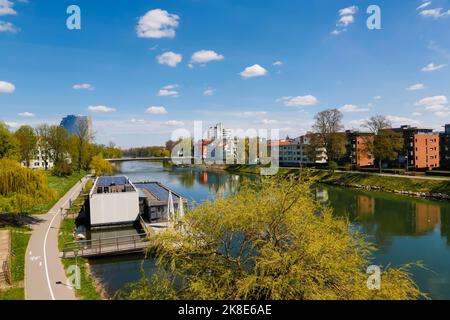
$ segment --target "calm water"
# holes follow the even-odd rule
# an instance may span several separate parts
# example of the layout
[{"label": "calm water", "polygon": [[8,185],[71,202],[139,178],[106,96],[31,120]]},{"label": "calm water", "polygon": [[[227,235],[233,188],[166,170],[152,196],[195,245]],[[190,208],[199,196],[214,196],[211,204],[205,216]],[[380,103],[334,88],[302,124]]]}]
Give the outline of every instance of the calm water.
[{"label": "calm water", "polygon": [[[349,217],[356,227],[363,231],[380,249],[374,256],[374,264],[394,266],[411,262],[422,261],[429,270],[413,269],[414,278],[422,291],[426,292],[434,299],[450,299],[450,203],[446,202],[424,200],[382,193],[368,192],[350,189],[321,186],[316,189],[317,198],[333,207],[336,215]],[[238,175],[206,172],[190,169],[164,169],[161,164],[152,162],[128,162],[120,165],[120,172],[127,175],[132,181],[159,181],[193,201],[200,203],[213,198],[219,194],[225,194],[235,191],[243,178]],[[142,255],[115,258],[96,259],[91,261],[93,272],[102,280],[111,295],[129,282],[138,280],[144,271],[148,276],[155,270],[154,261],[145,261],[142,265]]]}]

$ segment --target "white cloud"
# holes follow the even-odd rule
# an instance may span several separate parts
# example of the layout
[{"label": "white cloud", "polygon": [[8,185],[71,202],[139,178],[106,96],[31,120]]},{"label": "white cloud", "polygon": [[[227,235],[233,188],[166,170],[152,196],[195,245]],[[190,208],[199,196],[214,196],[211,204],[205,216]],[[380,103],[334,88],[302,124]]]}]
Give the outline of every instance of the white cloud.
[{"label": "white cloud", "polygon": [[203,93],[204,96],[213,96],[215,91],[214,89],[206,89]]},{"label": "white cloud", "polygon": [[204,64],[213,61],[219,61],[224,59],[224,56],[215,52],[216,51],[208,50],[201,50],[194,53],[191,58],[191,62],[194,63]]},{"label": "white cloud", "polygon": [[355,20],[353,15],[346,15],[341,17],[338,22],[338,26],[345,26],[345,27],[353,23],[354,23]]},{"label": "white cloud", "polygon": [[432,106],[428,106],[424,108],[428,111],[434,112],[447,111],[449,110],[448,107],[447,107],[443,105],[430,105]]},{"label": "white cloud", "polygon": [[273,64],[273,66],[282,66],[284,63],[281,61],[275,61]]},{"label": "white cloud", "polygon": [[8,0],[0,0],[0,16],[13,15],[17,15],[17,12],[13,9],[14,3]]},{"label": "white cloud", "polygon": [[35,117],[35,114],[30,112],[21,112],[23,113],[18,113],[19,116],[24,117]]},{"label": "white cloud", "polygon": [[177,85],[168,85],[159,90],[158,95],[158,96],[167,97],[178,97],[179,94],[178,91],[172,89],[174,89],[178,87]]},{"label": "white cloud", "polygon": [[15,85],[9,82],[4,81],[0,81],[0,93],[13,93],[15,90]]},{"label": "white cloud", "polygon": [[332,31],[331,34],[332,35],[336,36],[342,33],[347,31],[347,27],[355,22],[355,15],[358,11],[358,7],[356,6],[350,6],[339,10],[339,19],[336,25],[338,28]]},{"label": "white cloud", "polygon": [[182,60],[182,56],[181,54],[177,54],[173,52],[166,52],[156,57],[159,64],[171,66],[169,67],[176,67],[178,63],[180,63]]},{"label": "white cloud", "polygon": [[252,117],[264,116],[268,114],[267,113],[266,111],[245,111],[243,112],[235,113],[236,116],[245,118]]},{"label": "white cloud", "polygon": [[430,72],[438,70],[446,67],[447,65],[445,64],[437,65],[433,63],[431,63],[421,69],[423,70],[421,71],[426,72]]},{"label": "white cloud", "polygon": [[171,120],[164,123],[164,124],[168,126],[170,126],[179,127],[184,126],[184,122],[175,120]]},{"label": "white cloud", "polygon": [[171,14],[164,10],[160,9],[155,9],[147,12],[144,16],[140,17],[137,27],[137,33],[138,37],[147,38],[171,38],[175,37],[176,33],[175,29],[179,26],[179,15]]},{"label": "white cloud", "polygon": [[5,122],[6,125],[10,128],[16,128],[20,127],[20,123],[14,122]]},{"label": "white cloud", "polygon": [[362,108],[355,105],[347,104],[343,106],[339,109],[339,110],[344,113],[351,113],[366,112],[371,110],[368,108]]},{"label": "white cloud", "polygon": [[71,87],[75,90],[86,90],[93,91],[94,89],[94,88],[91,84],[85,83],[81,83],[83,84],[76,84],[72,86],[74,87]]},{"label": "white cloud", "polygon": [[423,115],[423,114],[419,112],[415,112],[411,114],[413,115],[412,116],[418,117]]},{"label": "white cloud", "polygon": [[97,106],[90,106],[89,105],[88,110],[95,113],[109,113],[117,111],[115,110],[117,109],[106,106],[99,105]]},{"label": "white cloud", "polygon": [[450,16],[450,10],[446,11],[445,12],[443,8],[437,8],[433,9],[427,9],[420,12],[419,15],[427,18],[428,17],[432,18],[437,19]]},{"label": "white cloud", "polygon": [[255,65],[245,68],[245,70],[239,74],[244,78],[249,78],[265,76],[268,72],[267,70],[258,64],[255,64]]},{"label": "white cloud", "polygon": [[147,112],[145,113],[158,115],[162,114],[166,114],[168,113],[165,107],[159,106],[151,106],[145,111]]},{"label": "white cloud", "polygon": [[339,14],[340,16],[353,15],[357,13],[358,9],[358,7],[356,6],[352,6],[339,10]]},{"label": "white cloud", "polygon": [[432,3],[431,1],[428,1],[421,4],[421,5],[416,8],[416,10],[420,10],[430,6]]},{"label": "white cloud", "polygon": [[311,106],[315,105],[319,102],[317,98],[311,95],[306,95],[306,96],[286,97],[284,97],[278,100],[283,102],[285,106],[294,107],[307,106]]},{"label": "white cloud", "polygon": [[450,117],[450,111],[438,111],[440,112],[435,112],[435,114],[437,117],[444,118]]},{"label": "white cloud", "polygon": [[335,35],[336,36],[342,33],[347,31],[347,29],[343,28],[345,29],[336,29],[331,32],[331,35]]},{"label": "white cloud", "polygon": [[408,91],[416,91],[423,90],[425,89],[425,85],[420,83],[416,83],[418,84],[411,85],[411,86],[405,89]]},{"label": "white cloud", "polygon": [[420,125],[420,122],[416,120],[405,117],[388,115],[386,118],[392,123],[394,127],[404,125]]},{"label": "white cloud", "polygon": [[380,96],[377,96],[373,97],[373,100],[380,100],[383,98]]},{"label": "white cloud", "polygon": [[263,125],[268,125],[277,124],[278,122],[277,120],[271,119],[262,119],[259,123]]},{"label": "white cloud", "polygon": [[0,33],[2,32],[6,32],[15,33],[19,31],[20,29],[15,26],[11,23],[10,22],[0,21]]},{"label": "white cloud", "polygon": [[428,107],[432,106],[441,105],[446,105],[448,102],[448,100],[446,96],[432,96],[434,97],[429,97],[422,99],[415,104],[418,106]]}]

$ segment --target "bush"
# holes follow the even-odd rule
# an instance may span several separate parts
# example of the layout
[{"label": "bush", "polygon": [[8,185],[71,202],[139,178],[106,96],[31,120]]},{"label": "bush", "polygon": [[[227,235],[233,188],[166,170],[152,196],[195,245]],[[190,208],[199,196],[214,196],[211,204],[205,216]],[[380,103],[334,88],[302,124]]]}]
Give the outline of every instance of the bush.
[{"label": "bush", "polygon": [[101,157],[99,156],[94,156],[92,160],[90,166],[90,168],[93,172],[95,176],[111,175],[113,173],[113,169],[112,165]]},{"label": "bush", "polygon": [[52,170],[52,175],[60,177],[66,177],[72,175],[73,172],[72,167],[69,163],[65,162],[60,162],[56,164]]},{"label": "bush", "polygon": [[334,161],[330,161],[328,165],[328,170],[331,172],[336,172],[334,171],[338,170],[338,164]]},{"label": "bush", "polygon": [[427,170],[426,175],[431,176],[437,176],[446,177],[450,177],[450,171],[428,171]]}]

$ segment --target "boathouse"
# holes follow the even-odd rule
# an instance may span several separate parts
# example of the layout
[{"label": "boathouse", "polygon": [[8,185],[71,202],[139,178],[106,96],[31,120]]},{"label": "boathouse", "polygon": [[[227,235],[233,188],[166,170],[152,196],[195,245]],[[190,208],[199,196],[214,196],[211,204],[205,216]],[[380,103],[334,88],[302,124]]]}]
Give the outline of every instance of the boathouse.
[{"label": "boathouse", "polygon": [[90,223],[91,227],[97,227],[127,224],[131,224],[138,220],[140,211],[139,204],[139,193],[137,189],[129,179],[125,176],[120,176],[108,177],[107,176],[97,178],[91,191],[89,196],[90,218]]}]

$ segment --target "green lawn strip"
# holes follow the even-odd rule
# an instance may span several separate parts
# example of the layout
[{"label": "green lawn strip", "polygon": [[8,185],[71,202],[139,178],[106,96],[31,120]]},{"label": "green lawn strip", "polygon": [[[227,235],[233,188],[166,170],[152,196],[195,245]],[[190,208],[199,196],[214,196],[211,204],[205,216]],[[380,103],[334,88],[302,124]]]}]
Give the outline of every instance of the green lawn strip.
[{"label": "green lawn strip", "polygon": [[25,296],[23,287],[19,287],[15,288],[7,289],[3,290],[0,290],[0,300],[22,300],[26,299],[23,297]]},{"label": "green lawn strip", "polygon": [[82,171],[83,172],[77,172],[67,177],[61,177],[53,176],[48,172],[48,180],[49,186],[53,189],[57,191],[57,197],[54,201],[38,206],[37,206],[30,210],[30,214],[40,214],[48,212],[56,203],[59,199],[63,196],[82,178],[86,176],[86,172]]},{"label": "green lawn strip", "polygon": [[344,184],[348,186],[357,185],[377,187],[384,191],[404,191],[419,192],[440,193],[450,195],[450,181],[429,180],[413,179],[398,177],[382,176],[353,173],[346,173],[338,172],[332,173],[325,171],[315,171],[312,175],[318,178],[319,182],[335,184]]},{"label": "green lawn strip", "polygon": [[30,230],[26,227],[6,227],[5,229],[11,230],[11,245],[12,255],[11,264],[12,279],[13,281],[12,288],[0,290],[0,300],[25,300],[24,289],[24,283],[25,261],[26,251],[30,237]]},{"label": "green lawn strip", "polygon": [[[87,269],[88,265],[88,260],[83,258],[62,259],[64,267],[68,276],[73,276],[67,272],[69,267],[76,264],[80,267],[80,289],[75,289],[76,296],[80,299],[85,300],[102,300],[101,294],[97,291],[94,279],[89,274]],[[62,250],[65,244],[71,242],[75,242],[74,233],[76,229],[76,224],[74,219],[65,219],[61,221],[58,244],[59,249]],[[71,207],[68,212],[75,214],[75,213],[79,213],[81,207],[84,201],[85,194],[88,194],[93,184],[88,182],[85,188],[78,198],[73,202]]]}]

